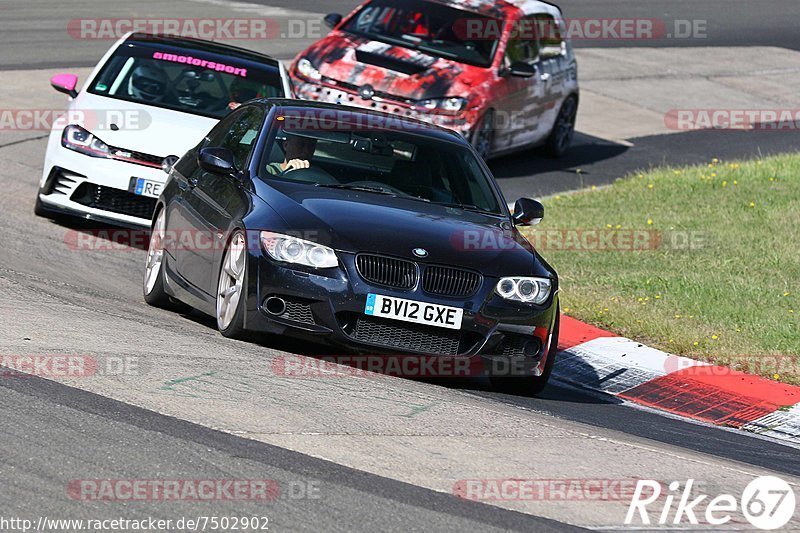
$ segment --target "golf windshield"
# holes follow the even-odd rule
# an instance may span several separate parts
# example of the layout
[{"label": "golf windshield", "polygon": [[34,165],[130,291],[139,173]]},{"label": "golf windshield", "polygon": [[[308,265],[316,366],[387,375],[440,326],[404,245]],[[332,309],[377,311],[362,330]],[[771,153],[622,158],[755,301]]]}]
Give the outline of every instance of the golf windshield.
[{"label": "golf windshield", "polygon": [[461,62],[485,67],[491,64],[503,24],[495,19],[424,0],[373,0],[353,16],[341,29],[352,33]]},{"label": "golf windshield", "polygon": [[[355,122],[294,120],[290,117],[279,117],[277,127],[262,158],[260,176],[266,180],[283,180],[321,187],[357,190],[502,215],[499,201],[481,164],[468,148],[425,134],[425,126],[417,126],[410,129],[377,128],[362,121]],[[374,118],[366,114],[360,117]]]},{"label": "golf windshield", "polygon": [[258,97],[284,97],[280,76],[277,70],[255,68],[252,62],[244,62],[235,57],[214,56],[197,50],[171,48],[162,50],[147,46],[129,45],[121,47],[111,56],[88,88],[90,93],[128,101],[216,118],[221,118],[237,105]]}]

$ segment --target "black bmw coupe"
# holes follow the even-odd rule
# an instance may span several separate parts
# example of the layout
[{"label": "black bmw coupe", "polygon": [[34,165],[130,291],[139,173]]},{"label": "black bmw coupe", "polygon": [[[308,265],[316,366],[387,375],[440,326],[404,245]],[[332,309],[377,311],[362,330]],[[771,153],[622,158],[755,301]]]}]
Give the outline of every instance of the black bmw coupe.
[{"label": "black bmw coupe", "polygon": [[551,373],[558,342],[559,315],[557,274],[516,229],[540,221],[544,210],[539,201],[519,199],[512,214],[486,164],[463,138],[452,131],[395,116],[361,109],[292,100],[265,99],[252,101],[232,112],[174,166],[155,211],[144,279],[144,298],[151,305],[167,307],[182,303],[215,317],[222,335],[241,338],[250,332],[262,332],[328,343],[357,353],[416,354],[439,358],[466,357],[483,361],[494,386],[514,392],[532,394],[542,391]]}]

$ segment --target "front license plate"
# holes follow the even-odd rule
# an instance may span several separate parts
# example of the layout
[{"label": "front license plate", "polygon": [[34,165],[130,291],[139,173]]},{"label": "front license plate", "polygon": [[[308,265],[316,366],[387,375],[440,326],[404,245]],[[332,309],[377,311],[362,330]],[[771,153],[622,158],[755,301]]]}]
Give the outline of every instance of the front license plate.
[{"label": "front license plate", "polygon": [[366,315],[382,317],[409,322],[451,329],[460,329],[463,317],[463,309],[459,308],[410,300],[375,294],[368,294],[365,310]]},{"label": "front license plate", "polygon": [[129,187],[129,191],[137,195],[157,198],[160,196],[164,183],[157,181],[133,177]]}]

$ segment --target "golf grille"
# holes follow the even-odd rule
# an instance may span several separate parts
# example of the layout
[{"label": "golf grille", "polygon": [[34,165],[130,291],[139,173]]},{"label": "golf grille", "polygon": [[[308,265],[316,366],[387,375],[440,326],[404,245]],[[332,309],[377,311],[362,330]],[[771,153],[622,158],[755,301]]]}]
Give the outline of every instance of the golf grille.
[{"label": "golf grille", "polygon": [[75,202],[89,207],[149,220],[152,218],[158,199],[133,194],[127,191],[84,182],[76,188],[71,198]]}]

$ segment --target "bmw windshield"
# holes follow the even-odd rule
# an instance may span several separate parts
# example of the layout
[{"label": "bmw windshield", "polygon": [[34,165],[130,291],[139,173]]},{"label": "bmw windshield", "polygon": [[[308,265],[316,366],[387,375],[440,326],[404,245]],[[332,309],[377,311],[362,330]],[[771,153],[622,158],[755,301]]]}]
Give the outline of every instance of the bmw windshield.
[{"label": "bmw windshield", "polygon": [[395,121],[406,128],[378,128],[368,123],[371,115],[352,114],[351,118],[329,120],[309,110],[300,116],[281,116],[263,157],[259,174],[264,180],[284,180],[319,187],[355,190],[381,195],[407,198],[412,200],[503,216],[499,200],[487,174],[474,154],[464,146],[424,134],[426,127],[400,121]]},{"label": "bmw windshield", "polygon": [[162,50],[151,47],[128,44],[119,48],[106,63],[89,87],[88,93],[215,118],[221,118],[238,105],[254,98],[284,96],[279,71],[254,68],[252,62],[243,62],[234,57],[220,57],[190,49],[179,49],[172,47]]},{"label": "bmw windshield", "polygon": [[486,67],[491,64],[498,41],[501,22],[481,15],[422,0],[373,0],[351,18],[341,29],[351,33],[469,64]]}]

